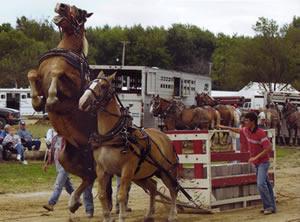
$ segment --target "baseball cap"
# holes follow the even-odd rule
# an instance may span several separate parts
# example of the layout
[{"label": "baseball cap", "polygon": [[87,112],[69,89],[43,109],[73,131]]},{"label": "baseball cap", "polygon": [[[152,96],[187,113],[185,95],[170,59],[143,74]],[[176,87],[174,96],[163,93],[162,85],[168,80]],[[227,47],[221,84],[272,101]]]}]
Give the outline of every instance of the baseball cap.
[{"label": "baseball cap", "polygon": [[25,121],[22,121],[21,119],[20,124],[21,125],[25,125]]}]

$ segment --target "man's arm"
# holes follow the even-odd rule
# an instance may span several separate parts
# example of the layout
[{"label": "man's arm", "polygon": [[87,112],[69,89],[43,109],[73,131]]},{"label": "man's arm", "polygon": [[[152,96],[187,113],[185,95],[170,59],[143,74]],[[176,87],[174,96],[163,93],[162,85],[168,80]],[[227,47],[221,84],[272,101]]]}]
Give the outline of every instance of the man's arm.
[{"label": "man's arm", "polygon": [[271,143],[268,147],[264,148],[265,149],[254,157],[251,157],[248,162],[252,163],[253,162],[254,162],[260,158],[266,155],[268,155],[266,154],[272,151],[272,145]]},{"label": "man's arm", "polygon": [[219,125],[216,127],[223,129],[232,131],[236,133],[240,133],[241,128],[240,130],[240,128],[236,128],[223,125]]}]

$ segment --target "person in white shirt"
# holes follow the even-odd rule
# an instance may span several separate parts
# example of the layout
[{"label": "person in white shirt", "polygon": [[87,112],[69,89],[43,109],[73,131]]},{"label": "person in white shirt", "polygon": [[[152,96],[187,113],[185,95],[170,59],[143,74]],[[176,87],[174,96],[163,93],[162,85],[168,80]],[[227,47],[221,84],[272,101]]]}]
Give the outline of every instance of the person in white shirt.
[{"label": "person in white shirt", "polygon": [[258,127],[265,129],[266,127],[266,115],[264,111],[262,110],[260,110],[260,112],[258,116]]},{"label": "person in white shirt", "polygon": [[[60,163],[59,164],[58,158],[60,151],[64,148],[66,140],[61,136],[52,128],[47,131],[46,138],[46,142],[48,149],[48,155],[47,160],[44,166],[44,171],[47,171],[48,166],[50,165],[53,158],[55,163],[57,174],[53,192],[47,204],[43,205],[43,209],[44,208],[49,211],[54,211],[54,206],[57,202],[64,187],[69,195],[74,191],[74,189],[70,179],[69,175],[64,169]],[[93,217],[94,211],[93,199],[92,188],[92,184],[87,188],[86,188],[83,194],[84,202],[86,213],[89,218]]]}]

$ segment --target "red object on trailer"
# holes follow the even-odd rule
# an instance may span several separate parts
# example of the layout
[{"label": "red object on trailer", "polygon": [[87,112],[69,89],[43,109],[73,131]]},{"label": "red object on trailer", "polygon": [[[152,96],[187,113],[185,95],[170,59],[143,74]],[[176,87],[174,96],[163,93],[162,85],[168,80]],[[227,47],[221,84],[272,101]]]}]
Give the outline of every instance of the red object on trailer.
[{"label": "red object on trailer", "polygon": [[243,104],[249,100],[242,96],[225,96],[223,97],[219,96],[217,97],[212,97],[219,103],[217,104],[230,105],[235,105],[235,104],[239,106],[243,106]]}]

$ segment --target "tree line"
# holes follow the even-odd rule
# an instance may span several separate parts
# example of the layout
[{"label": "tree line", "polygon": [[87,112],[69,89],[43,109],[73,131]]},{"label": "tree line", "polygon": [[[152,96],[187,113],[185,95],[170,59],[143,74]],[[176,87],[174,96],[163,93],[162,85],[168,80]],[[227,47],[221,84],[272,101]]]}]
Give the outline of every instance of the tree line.
[{"label": "tree line", "polygon": [[[292,22],[281,27],[274,20],[261,17],[253,26],[256,35],[252,37],[234,35],[230,36],[222,33],[216,34],[193,25],[175,24],[168,28],[160,27],[144,27],[137,25],[130,27],[111,27],[107,25],[94,28],[87,28],[86,33],[89,44],[89,52],[88,59],[90,64],[121,65],[123,41],[127,41],[125,63],[129,65],[152,66],[161,68],[202,74],[206,76],[212,63],[212,69],[211,76],[213,80],[213,89],[226,90],[238,90],[250,81],[265,82],[268,88],[271,82],[292,84],[300,90],[300,17],[294,17]],[[8,23],[0,24],[0,87],[28,87],[27,74],[28,70],[37,66],[39,56],[51,48],[55,48],[60,39],[60,34],[55,28],[53,24],[47,20],[39,21],[29,19],[23,16],[17,19],[15,27]]]}]

